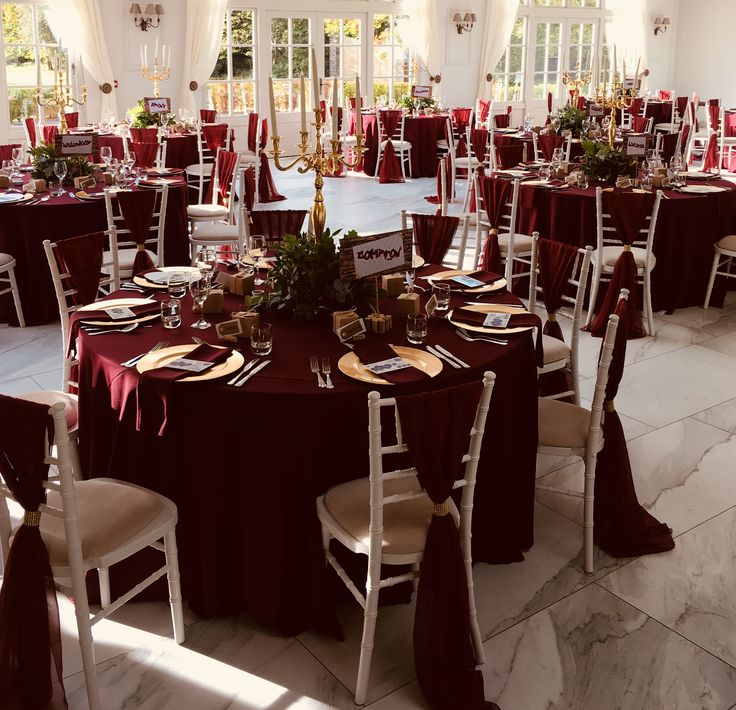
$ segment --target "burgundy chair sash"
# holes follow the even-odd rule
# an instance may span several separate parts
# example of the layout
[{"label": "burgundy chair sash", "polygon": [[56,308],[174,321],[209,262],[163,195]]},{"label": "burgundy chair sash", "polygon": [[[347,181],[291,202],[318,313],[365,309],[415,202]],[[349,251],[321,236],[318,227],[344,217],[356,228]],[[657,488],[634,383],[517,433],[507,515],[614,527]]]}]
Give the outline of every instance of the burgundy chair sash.
[{"label": "burgundy chair sash", "polygon": [[70,112],[65,114],[65,118],[67,126],[70,129],[78,128],[79,124],[79,112]]},{"label": "burgundy chair sash", "polygon": [[437,194],[425,197],[425,200],[433,204],[441,204],[442,198],[442,165],[445,165],[445,188],[448,201],[454,198],[454,186],[452,176],[452,157],[449,152],[438,161],[436,177],[436,184]]},{"label": "burgundy chair sash", "polygon": [[42,127],[43,137],[44,143],[53,144],[58,133],[58,127],[53,125],[45,125]]},{"label": "burgundy chair sash", "polygon": [[102,231],[58,241],[56,247],[56,253],[61,273],[68,272],[71,285],[78,292],[71,296],[74,303],[79,306],[91,303],[96,299],[98,293],[103,257],[104,240]]},{"label": "burgundy chair sash", "polygon": [[257,151],[256,139],[259,121],[259,114],[254,112],[249,115],[248,119],[247,142],[247,146],[248,150],[255,154]]},{"label": "burgundy chair sash", "polygon": [[208,125],[201,128],[202,135],[208,148],[214,156],[216,153],[218,148],[224,148],[227,142],[228,128],[228,124],[218,124],[214,125]]},{"label": "burgundy chair sash", "polygon": [[267,241],[280,241],[285,234],[300,235],[307,214],[307,210],[259,210],[250,213],[251,223],[251,235],[263,235]]},{"label": "burgundy chair sash", "polygon": [[481,207],[486,212],[490,226],[489,234],[484,246],[481,262],[481,269],[498,273],[503,273],[501,253],[498,241],[498,234],[501,217],[508,202],[512,200],[513,183],[506,179],[490,176],[481,176],[479,180],[479,189],[482,202]]},{"label": "burgundy chair sash", "polygon": [[[267,145],[269,132],[267,120],[263,119],[261,123],[261,135],[259,147],[259,182],[258,186],[259,202],[264,203],[286,200],[286,196],[280,194],[276,188],[267,154],[265,149]],[[253,136],[253,145],[255,145],[255,133]],[[249,122],[249,134],[251,129]]]},{"label": "burgundy chair sash", "polygon": [[494,123],[496,128],[508,128],[510,124],[510,118],[512,110],[512,106],[508,106],[507,109],[506,114],[496,114],[494,117]]},{"label": "burgundy chair sash", "polygon": [[396,155],[394,147],[391,141],[391,137],[397,129],[401,120],[402,114],[401,110],[379,110],[382,136],[379,136],[379,141],[388,141],[383,149],[382,158],[379,168],[379,183],[393,183],[404,182],[399,159]]},{"label": "burgundy chair sash", "polygon": [[231,188],[231,184],[234,177],[233,171],[237,157],[237,153],[223,150],[220,150],[216,163],[213,164],[211,176],[205,197],[205,203],[209,203],[212,201],[214,186],[214,175],[217,174],[218,182],[218,187],[217,204],[222,205],[229,206],[228,198]]},{"label": "burgundy chair sash", "polygon": [[36,125],[35,119],[29,117],[25,119],[25,124],[28,134],[31,146],[29,147],[36,147],[37,142]]},{"label": "burgundy chair sash", "polygon": [[458,136],[456,148],[456,157],[464,157],[467,155],[466,136],[466,131],[470,122],[471,108],[453,108],[451,114],[452,123]]},{"label": "burgundy chair sash", "polygon": [[548,92],[547,97],[547,102],[548,114],[551,114],[552,110],[553,99],[553,95],[552,92]]},{"label": "burgundy chair sash", "polygon": [[554,150],[563,146],[565,141],[562,136],[547,134],[540,134],[537,138],[537,143],[545,161],[551,161],[554,153]]},{"label": "burgundy chair sash", "polygon": [[648,125],[649,120],[647,117],[635,115],[636,116],[632,116],[632,128],[633,132],[640,133],[645,133]]},{"label": "burgundy chair sash", "polygon": [[451,244],[454,235],[459,224],[459,218],[452,216],[412,214],[413,234],[417,252],[428,263],[441,264],[444,257]]},{"label": "burgundy chair sash", "polygon": [[146,250],[145,241],[153,236],[151,230],[156,203],[156,191],[148,191],[141,190],[133,192],[121,192],[117,194],[119,208],[126,228],[130,230],[131,239],[136,243],[137,249],[133,264],[133,274],[138,275],[153,268],[154,264],[150,256]]},{"label": "burgundy chair sash", "polygon": [[492,100],[487,100],[479,99],[479,123],[485,124],[490,110],[492,105]]},{"label": "burgundy chair sash", "polygon": [[21,144],[8,144],[4,145],[0,145],[0,161],[12,159],[12,153],[13,149],[21,147]]},{"label": "burgundy chair sash", "polygon": [[135,155],[137,167],[151,168],[154,167],[158,156],[158,143],[148,142],[135,142],[129,141],[128,146],[130,152],[131,150]]},{"label": "burgundy chair sash", "polygon": [[688,96],[678,96],[675,101],[675,106],[680,119],[683,119],[687,110],[688,102]]},{"label": "burgundy chair sash", "polygon": [[638,97],[633,99],[631,105],[627,110],[629,114],[633,117],[637,117],[640,115],[644,99],[642,97]]},{"label": "burgundy chair sash", "polygon": [[[666,133],[661,135],[660,140],[661,156],[664,164],[668,165],[673,157],[676,149],[679,136],[679,133]],[[682,139],[686,139],[685,134]],[[687,125],[683,128],[689,128]]]},{"label": "burgundy chair sash", "polygon": [[499,167],[508,169],[518,165],[524,160],[524,145],[520,143],[507,145],[496,145],[496,156]]},{"label": "burgundy chair sash", "polygon": [[256,186],[255,181],[255,170],[253,166],[249,166],[242,172],[243,180],[243,190],[245,203],[249,212],[251,212],[255,203]]},{"label": "burgundy chair sash", "polygon": [[130,128],[130,140],[134,143],[158,143],[158,128]]},{"label": "burgundy chair sash", "polygon": [[200,118],[201,122],[206,123],[215,123],[217,116],[217,111],[213,109],[200,109]]},{"label": "burgundy chair sash", "polygon": [[607,553],[615,557],[627,557],[666,551],[674,548],[674,543],[669,526],[658,521],[639,504],[636,492],[625,437],[619,416],[615,410],[614,401],[623,375],[630,306],[625,299],[619,299],[614,312],[619,320],[606,389],[603,426],[604,446],[597,456],[594,510],[594,533],[596,544]]},{"label": "burgundy chair sash", "polygon": [[13,424],[0,427],[0,473],[16,500],[26,512],[23,523],[14,537],[5,566],[3,584],[0,590],[0,686],[2,693],[1,705],[7,708],[67,708],[64,692],[59,615],[55,588],[47,550],[40,533],[38,511],[47,498],[43,483],[48,477],[49,466],[44,462],[46,441],[53,441],[53,421],[48,414],[48,406],[0,395],[0,421]]},{"label": "burgundy chair sash", "polygon": [[707,108],[710,120],[711,129],[715,131],[719,130],[720,126],[720,106],[716,104],[709,104]]},{"label": "burgundy chair sash", "polygon": [[473,128],[470,133],[470,140],[473,153],[476,158],[482,163],[485,159],[488,146],[488,139],[489,131],[484,128],[477,129]]},{"label": "burgundy chair sash", "polygon": [[702,171],[713,171],[717,170],[719,166],[717,141],[718,143],[718,137],[716,133],[712,133],[709,137],[705,152]]}]

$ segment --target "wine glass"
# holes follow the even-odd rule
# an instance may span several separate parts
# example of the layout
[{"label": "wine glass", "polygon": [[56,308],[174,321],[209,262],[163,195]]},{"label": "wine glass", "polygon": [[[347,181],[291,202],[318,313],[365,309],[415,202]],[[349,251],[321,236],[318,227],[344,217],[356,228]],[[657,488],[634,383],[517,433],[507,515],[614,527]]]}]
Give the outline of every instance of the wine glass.
[{"label": "wine glass", "polygon": [[560,127],[560,121],[558,117],[554,117],[551,121],[551,125],[555,133],[556,134],[557,134]]},{"label": "wine glass", "polygon": [[255,275],[254,282],[255,285],[260,285],[264,283],[264,280],[260,278],[259,271],[259,262],[266,254],[266,240],[264,236],[260,235],[255,235],[250,237],[249,255],[253,261],[253,266]]},{"label": "wine glass", "polygon": [[100,156],[101,160],[105,163],[105,170],[109,172],[110,163],[112,159],[112,148],[109,146],[102,146],[100,149]]},{"label": "wine glass", "polygon": [[202,276],[212,282],[216,274],[218,263],[216,252],[212,247],[202,246],[198,250],[196,256],[196,264]]},{"label": "wine glass", "polygon": [[200,278],[195,278],[190,282],[189,287],[190,293],[195,303],[199,309],[199,318],[191,327],[197,329],[205,329],[212,326],[204,318],[203,305],[211,290],[211,284],[209,279],[205,276],[200,276]]},{"label": "wine glass", "polygon": [[136,161],[136,154],[132,151],[128,151],[127,155],[125,156],[124,161],[125,167],[129,170],[135,165]]},{"label": "wine glass", "polygon": [[20,147],[13,147],[11,154],[17,170],[19,170],[21,165],[23,154],[23,149]]},{"label": "wine glass", "polygon": [[53,170],[54,174],[63,185],[63,183],[68,171],[67,164],[65,160],[56,160],[54,163]]}]

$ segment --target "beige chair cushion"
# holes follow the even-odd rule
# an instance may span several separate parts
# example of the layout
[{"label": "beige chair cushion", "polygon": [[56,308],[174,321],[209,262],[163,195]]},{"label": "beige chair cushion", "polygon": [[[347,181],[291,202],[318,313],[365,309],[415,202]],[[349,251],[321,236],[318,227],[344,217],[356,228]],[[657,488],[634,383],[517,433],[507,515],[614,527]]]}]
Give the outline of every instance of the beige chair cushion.
[{"label": "beige chair cushion", "polygon": [[342,140],[343,145],[357,145],[357,137],[354,135],[346,135]]},{"label": "beige chair cushion", "polygon": [[[519,255],[521,253],[531,253],[533,240],[531,236],[520,234],[514,234],[514,251],[515,255]],[[507,252],[509,245],[509,234],[499,234],[498,236],[499,246],[502,252]]]},{"label": "beige chair cushion", "polygon": [[460,157],[455,159],[456,166],[461,167],[466,167],[469,165],[476,167],[480,164],[476,157]]},{"label": "beige chair cushion", "polygon": [[185,169],[186,174],[198,177],[201,175],[208,177],[212,174],[212,163],[208,163],[204,164],[195,164],[187,166]]},{"label": "beige chair cushion", "polygon": [[[384,506],[384,528],[383,553],[400,555],[421,552],[424,548],[426,536],[433,510],[433,504],[425,494],[420,497]],[[369,545],[370,499],[368,478],[362,478],[333,487],[325,495],[324,500],[326,508],[338,523],[354,540],[365,546]],[[384,482],[384,497],[403,492],[421,490],[417,478],[413,476],[405,479],[392,480]]]},{"label": "beige chair cushion", "polygon": [[570,346],[563,341],[548,335],[543,335],[544,363],[545,365],[563,360],[567,361],[570,357]]},{"label": "beige chair cushion", "polygon": [[[148,490],[107,479],[93,479],[75,482],[75,489],[79,531],[82,544],[82,551],[84,559],[93,559],[113,551],[154,521],[163,509],[163,503],[159,496]],[[49,552],[51,566],[67,567],[68,559],[63,520],[45,513],[41,519],[40,530]],[[60,493],[49,491],[47,498],[48,505],[61,508]]]},{"label": "beige chair cushion", "polygon": [[7,267],[14,264],[15,260],[11,255],[4,253],[0,253],[0,267]]},{"label": "beige chair cushion", "polygon": [[[603,262],[604,270],[608,271],[612,270],[624,248],[617,246],[603,246]],[[644,248],[638,247],[632,247],[631,251],[634,257],[637,269],[643,269],[645,264],[646,252]],[[597,264],[597,249],[592,253],[592,262]],[[651,256],[651,268],[655,268],[656,258],[653,253]]]},{"label": "beige chair cushion", "polygon": [[194,229],[192,236],[192,240],[209,240],[216,241],[217,239],[232,240],[237,240],[239,236],[239,226],[220,223],[203,223]]},{"label": "beige chair cushion", "polygon": [[590,411],[576,405],[547,398],[542,397],[538,399],[538,445],[551,447],[580,448],[585,447],[588,434],[590,418]]},{"label": "beige chair cushion", "polygon": [[254,164],[258,162],[259,158],[255,154],[249,153],[240,153],[240,160],[241,164],[245,163],[250,164]]},{"label": "beige chair cushion", "polygon": [[723,238],[717,242],[716,246],[720,249],[736,252],[736,235],[730,235]]},{"label": "beige chair cushion", "polygon": [[189,218],[223,219],[229,217],[229,211],[227,207],[214,204],[196,204],[187,206],[187,213]]},{"label": "beige chair cushion", "polygon": [[[118,250],[118,257],[119,271],[126,272],[132,271],[135,258],[137,251],[135,248],[123,248]],[[146,252],[151,259],[154,266],[158,266],[158,255],[146,248]],[[108,251],[103,254],[103,262],[110,262],[112,258],[111,252]],[[107,266],[103,268],[103,273],[111,273],[113,267]]]},{"label": "beige chair cushion", "polygon": [[66,393],[59,391],[48,390],[46,391],[32,392],[18,395],[18,398],[50,406],[58,402],[63,402],[65,405],[65,411],[68,429],[71,431],[77,428],[79,416],[78,411],[78,399],[77,395]]},{"label": "beige chair cushion", "polygon": [[449,149],[449,145],[447,140],[445,139],[441,139],[436,142],[437,147],[443,149]]},{"label": "beige chair cushion", "polygon": [[409,141],[403,141],[396,139],[390,139],[382,142],[382,146],[385,150],[386,145],[390,142],[393,146],[395,150],[405,151],[411,149],[412,145]]}]

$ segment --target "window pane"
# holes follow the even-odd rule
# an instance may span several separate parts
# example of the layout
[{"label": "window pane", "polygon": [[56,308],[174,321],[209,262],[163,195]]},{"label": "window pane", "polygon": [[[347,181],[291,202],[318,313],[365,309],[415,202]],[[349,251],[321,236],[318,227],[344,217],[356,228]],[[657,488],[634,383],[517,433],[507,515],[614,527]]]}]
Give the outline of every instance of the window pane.
[{"label": "window pane", "polygon": [[324,19],[324,41],[325,45],[334,45],[339,44],[340,38],[340,20],[334,18]]},{"label": "window pane", "polygon": [[340,47],[333,45],[324,47],[324,76],[340,76]]},{"label": "window pane", "polygon": [[545,49],[542,45],[542,47],[537,47],[535,51],[535,63],[534,67],[537,72],[543,71],[545,68],[546,54]]},{"label": "window pane", "polygon": [[63,53],[59,54],[58,47],[43,47],[39,49],[40,65],[40,75],[41,85],[50,85],[54,84],[55,78],[55,72],[58,58],[60,70],[66,71],[67,58]]},{"label": "window pane", "polygon": [[536,29],[536,42],[538,45],[542,45],[546,43],[547,29],[547,23],[538,23]]},{"label": "window pane", "polygon": [[13,3],[3,3],[2,7],[3,39],[6,44],[11,43],[18,44],[31,43],[34,41],[33,34],[33,19],[31,6]]},{"label": "window pane", "polygon": [[375,76],[387,76],[391,74],[391,68],[390,59],[391,55],[389,50],[385,48],[374,48],[374,58],[373,71]]},{"label": "window pane", "polygon": [[541,100],[546,98],[546,94],[544,82],[544,75],[539,73],[535,73],[534,77],[533,98],[537,100]]},{"label": "window pane", "polygon": [[509,77],[508,100],[511,101],[522,101],[523,79],[523,74],[517,74]]},{"label": "window pane", "polygon": [[277,111],[289,111],[289,89],[291,82],[289,81],[273,81],[274,91],[274,101]]},{"label": "window pane", "polygon": [[37,12],[38,16],[38,42],[44,44],[57,44],[58,40],[55,37],[51,30],[46,17],[46,12],[45,8],[39,8]]},{"label": "window pane", "polygon": [[493,72],[494,75],[499,74],[505,73],[506,69],[506,57],[508,52],[505,52],[502,56],[495,68]]},{"label": "window pane", "polygon": [[374,103],[380,97],[388,97],[388,81],[384,79],[374,80],[373,91],[374,99]]},{"label": "window pane", "polygon": [[229,113],[229,88],[227,82],[211,82],[207,84],[208,96],[208,103],[210,107],[221,113],[225,114]]},{"label": "window pane", "polygon": [[512,44],[522,44],[524,40],[524,30],[525,20],[522,18],[517,18],[514,25],[510,42]]},{"label": "window pane", "polygon": [[576,23],[571,25],[570,30],[570,44],[576,45],[580,43],[580,25]]},{"label": "window pane", "polygon": [[409,36],[410,31],[409,20],[409,16],[395,16],[395,26],[393,43],[403,45],[405,36]]},{"label": "window pane", "polygon": [[221,79],[228,79],[227,50],[228,48],[224,47],[220,49],[215,67],[210,78],[218,80]]},{"label": "window pane", "polygon": [[289,78],[288,48],[287,47],[272,47],[272,74],[273,78]]},{"label": "window pane", "polygon": [[549,44],[560,44],[560,29],[561,25],[558,23],[550,23]]},{"label": "window pane", "polygon": [[345,20],[344,19],[343,30],[344,43],[350,44],[359,43],[360,39],[360,21],[356,19],[349,19]]},{"label": "window pane", "polygon": [[253,82],[235,82],[232,86],[233,108],[233,114],[239,114],[255,111],[255,94]]},{"label": "window pane", "polygon": [[248,45],[253,44],[253,14],[251,11],[239,10],[233,10],[231,13],[231,40],[233,44]]},{"label": "window pane", "polygon": [[394,83],[393,97],[394,101],[398,103],[402,98],[406,94],[410,94],[410,84],[407,82],[398,82],[398,81]]},{"label": "window pane", "polygon": [[16,124],[21,123],[23,119],[29,116],[35,117],[38,116],[38,108],[35,95],[35,90],[30,88],[20,89],[14,89],[12,88],[8,90],[9,114],[11,123]]},{"label": "window pane", "polygon": [[509,51],[510,52],[509,59],[509,72],[518,72],[522,70],[523,64],[523,47],[511,47]]},{"label": "window pane", "polygon": [[292,19],[292,42],[295,44],[310,44],[309,19],[297,19]]},{"label": "window pane", "polygon": [[410,67],[409,55],[411,51],[407,48],[401,48],[397,47],[394,51],[394,68],[393,75],[397,77],[401,77],[408,79]]},{"label": "window pane", "polygon": [[232,52],[232,79],[253,79],[253,49],[249,47],[233,47]]},{"label": "window pane", "polygon": [[271,25],[271,36],[273,44],[288,44],[288,18],[272,18]]},{"label": "window pane", "polygon": [[390,43],[391,37],[391,24],[389,15],[374,15],[374,44],[386,44]]},{"label": "window pane", "polygon": [[37,82],[34,47],[27,47],[20,46],[5,48],[5,61],[7,82],[9,86],[35,86]]},{"label": "window pane", "polygon": [[310,77],[309,68],[309,49],[306,47],[297,47],[292,50],[292,61],[293,71],[292,75],[294,78],[298,78],[302,76],[306,77]]}]

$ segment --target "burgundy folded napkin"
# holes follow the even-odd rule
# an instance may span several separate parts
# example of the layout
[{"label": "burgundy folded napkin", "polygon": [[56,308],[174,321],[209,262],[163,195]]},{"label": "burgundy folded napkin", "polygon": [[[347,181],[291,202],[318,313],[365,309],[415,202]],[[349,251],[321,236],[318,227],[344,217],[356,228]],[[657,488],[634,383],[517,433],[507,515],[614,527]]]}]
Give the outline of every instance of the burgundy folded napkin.
[{"label": "burgundy folded napkin", "polygon": [[[105,321],[111,324],[118,322],[113,319],[103,310],[104,306],[104,300],[100,304],[100,310],[88,310],[77,312],[78,317],[77,320],[82,321],[87,321],[91,320],[98,321]],[[129,307],[136,317],[142,317],[155,314],[160,313],[160,305],[157,301],[156,303],[138,305]]]},{"label": "burgundy folded napkin", "polygon": [[[151,433],[156,433],[159,437],[164,433],[167,422],[168,396],[173,383],[179,379],[197,374],[189,371],[175,369],[164,366],[150,370],[140,375],[136,389],[137,408],[136,417],[136,430]],[[190,352],[182,356],[187,359],[210,362],[217,364],[226,360],[232,353],[232,348],[216,348],[203,343]]]},{"label": "burgundy folded napkin", "polygon": [[[382,343],[376,344],[366,344],[356,345],[353,351],[364,365],[371,364],[399,356],[388,344]],[[397,384],[416,382],[428,377],[426,373],[419,369],[413,366],[387,373],[383,373],[379,376],[390,382]]]},{"label": "burgundy folded napkin", "polygon": [[[468,274],[465,276],[481,281],[486,285],[490,285],[504,278],[504,276],[490,271],[479,270]],[[462,286],[461,284],[451,279],[443,279],[441,280],[433,280],[432,284],[445,284],[449,285],[451,289],[458,290],[472,290]]]},{"label": "burgundy folded napkin", "polygon": [[503,289],[499,292],[495,292],[484,294],[482,298],[479,298],[475,301],[480,305],[502,305],[523,306],[523,304],[517,296]]}]

